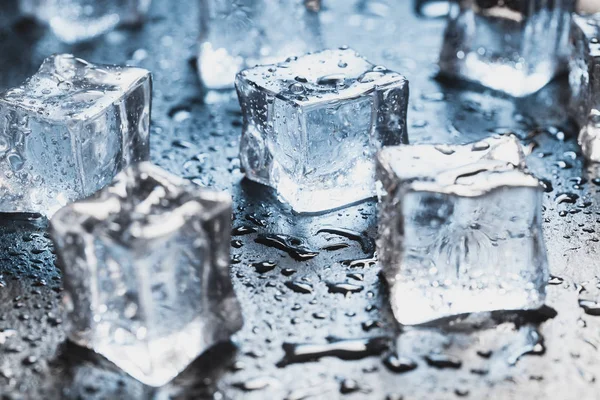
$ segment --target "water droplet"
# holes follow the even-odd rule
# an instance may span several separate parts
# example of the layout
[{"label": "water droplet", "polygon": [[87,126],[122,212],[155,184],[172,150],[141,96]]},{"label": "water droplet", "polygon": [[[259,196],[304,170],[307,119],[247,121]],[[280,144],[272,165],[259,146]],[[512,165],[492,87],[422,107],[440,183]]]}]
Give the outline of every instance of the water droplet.
[{"label": "water droplet", "polygon": [[454,356],[446,354],[438,353],[432,353],[424,357],[425,360],[429,366],[440,369],[447,369],[445,368],[454,369],[459,369],[462,365],[462,361],[458,358]]},{"label": "water droplet", "polygon": [[417,368],[417,363],[410,358],[397,355],[393,353],[384,358],[383,363],[388,370],[395,373],[403,373],[411,371]]}]

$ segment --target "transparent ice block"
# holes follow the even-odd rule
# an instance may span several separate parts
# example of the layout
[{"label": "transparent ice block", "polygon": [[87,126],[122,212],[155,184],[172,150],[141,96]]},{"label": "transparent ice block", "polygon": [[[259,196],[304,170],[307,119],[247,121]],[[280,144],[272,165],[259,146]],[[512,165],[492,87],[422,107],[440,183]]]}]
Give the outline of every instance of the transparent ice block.
[{"label": "transparent ice block", "polygon": [[280,62],[293,55],[319,50],[323,47],[320,42],[318,12],[321,6],[321,0],[201,0],[201,31],[199,40],[198,69],[203,85],[210,89],[233,89],[235,76],[240,70],[257,65]]},{"label": "transparent ice block", "polygon": [[556,74],[565,70],[569,54],[568,43],[571,16],[574,6],[575,0],[520,0],[514,1],[492,0],[460,0],[452,3],[439,63],[441,74],[472,81],[517,97],[525,96],[535,92],[550,82]]},{"label": "transparent ice block", "polygon": [[151,78],[149,71],[139,68],[95,65],[69,55],[55,55],[45,60],[38,72],[20,86],[8,90],[0,95],[0,212],[37,212],[50,216],[58,209],[71,201],[88,196],[112,181],[115,174],[130,163],[149,159],[148,135],[150,114]]},{"label": "transparent ice block", "polygon": [[32,16],[49,25],[52,30],[60,40],[70,43],[91,39],[109,31],[120,25],[128,25],[140,23],[150,7],[151,0],[19,0],[22,12]]},{"label": "transparent ice block", "polygon": [[68,312],[67,331],[69,339],[101,354],[141,382],[153,386],[160,386],[171,380],[200,354],[217,342],[226,340],[242,326],[242,318],[229,275],[229,255],[231,220],[231,200],[229,196],[200,188],[147,162],[127,168],[117,175],[114,182],[90,198],[73,203],[59,210],[51,220],[51,233],[56,249],[66,292],[65,301]]},{"label": "transparent ice block", "polygon": [[580,127],[579,142],[585,157],[591,162],[600,162],[600,23],[600,14],[586,16],[573,16],[571,39],[573,53],[570,62],[570,69],[569,80],[571,88],[571,97],[570,106],[573,117]]},{"label": "transparent ice block", "polygon": [[237,75],[236,85],[244,119],[240,158],[248,178],[276,189],[280,197],[299,212],[317,212],[336,208],[374,196],[374,157],[376,150],[385,145],[407,143],[406,116],[408,96],[408,81],[400,74],[372,64],[351,49],[334,49],[292,58],[280,64],[260,66],[243,71]]},{"label": "transparent ice block", "polygon": [[416,325],[451,316],[467,313],[503,310],[536,309],[543,305],[548,274],[545,249],[542,236],[541,213],[543,190],[537,179],[523,170],[524,158],[521,147],[514,137],[502,137],[462,146],[432,145],[396,146],[385,148],[378,153],[378,178],[381,183],[381,199],[379,221],[378,256],[389,287],[392,310],[397,320],[403,325]]}]

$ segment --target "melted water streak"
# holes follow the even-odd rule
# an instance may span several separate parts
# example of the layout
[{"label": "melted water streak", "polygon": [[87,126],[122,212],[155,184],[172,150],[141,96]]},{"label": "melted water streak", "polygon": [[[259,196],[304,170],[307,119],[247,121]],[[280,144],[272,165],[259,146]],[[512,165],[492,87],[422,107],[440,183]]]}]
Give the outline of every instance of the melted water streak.
[{"label": "melted water streak", "polygon": [[317,256],[319,252],[311,250],[307,245],[305,239],[289,235],[281,234],[259,234],[255,241],[257,243],[282,250],[288,253],[293,258],[298,261],[303,261],[311,259]]},{"label": "melted water streak", "polygon": [[376,337],[367,339],[349,339],[345,340],[341,339],[329,338],[329,342],[325,344],[299,343],[284,343],[283,348],[285,355],[283,359],[276,365],[279,367],[283,367],[289,364],[310,361],[316,361],[324,357],[336,357],[345,360],[356,360],[371,356],[381,355],[389,346],[389,338],[383,337]]},{"label": "melted water streak", "polygon": [[328,233],[337,235],[342,236],[359,243],[363,252],[369,256],[373,256],[375,249],[375,243],[374,239],[370,237],[367,233],[363,232],[359,232],[349,229],[326,226],[327,227],[320,228],[317,232],[317,234],[322,233]]}]

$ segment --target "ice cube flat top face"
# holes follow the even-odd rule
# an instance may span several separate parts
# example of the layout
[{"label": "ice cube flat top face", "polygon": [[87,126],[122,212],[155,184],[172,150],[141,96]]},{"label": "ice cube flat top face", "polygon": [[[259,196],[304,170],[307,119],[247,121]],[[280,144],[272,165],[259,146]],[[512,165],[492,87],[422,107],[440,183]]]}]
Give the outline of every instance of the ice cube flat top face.
[{"label": "ice cube flat top face", "polygon": [[259,66],[242,71],[237,78],[246,81],[281,98],[302,106],[307,106],[337,100],[349,99],[372,92],[375,88],[396,84],[401,85],[406,83],[404,76],[380,66],[375,66],[351,49],[338,49],[336,50],[327,50],[298,57],[294,57],[276,65]]},{"label": "ice cube flat top face", "polygon": [[[231,207],[229,196],[204,190],[147,162],[143,162],[125,169],[116,176],[114,182],[91,198],[73,203],[60,210],[53,219],[54,230],[63,234],[74,229],[85,229],[90,226],[95,231],[109,233],[113,240],[131,244],[136,241],[143,241],[153,239],[159,236],[172,234],[185,225],[188,219],[193,216],[201,220],[208,220]],[[110,229],[119,226],[118,230]]]},{"label": "ice cube flat top face", "polygon": [[33,113],[37,118],[57,122],[82,121],[93,118],[100,114],[112,105],[122,100],[125,95],[144,82],[150,79],[150,73],[146,70],[139,68],[98,65],[92,64],[71,55],[64,54],[52,56],[46,59],[36,74],[30,78],[22,85],[4,92],[0,97],[0,106],[20,109]]},{"label": "ice cube flat top face", "polygon": [[532,176],[518,169],[524,166],[524,156],[521,145],[514,136],[489,138],[473,144],[451,146],[443,145],[390,146],[381,150],[377,157],[381,172],[389,176],[383,180],[399,181],[410,186],[411,190],[453,193],[462,196],[478,196],[497,187],[508,186],[539,188],[539,182]]}]

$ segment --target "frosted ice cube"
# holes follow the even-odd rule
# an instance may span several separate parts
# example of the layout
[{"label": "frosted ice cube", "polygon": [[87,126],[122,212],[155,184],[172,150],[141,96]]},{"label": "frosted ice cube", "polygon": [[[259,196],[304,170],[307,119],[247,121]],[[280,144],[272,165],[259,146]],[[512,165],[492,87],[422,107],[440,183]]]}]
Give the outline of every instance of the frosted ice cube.
[{"label": "frosted ice cube", "polygon": [[565,69],[568,57],[568,41],[571,13],[574,8],[575,0],[564,0],[553,2],[542,0],[505,1],[500,0],[461,0],[456,3],[452,2],[449,21],[445,33],[439,64],[441,73],[447,75],[472,81],[517,97],[524,96],[535,92],[544,86],[558,73]]},{"label": "frosted ice cube", "polygon": [[244,119],[240,158],[248,178],[276,189],[280,197],[291,205],[297,212],[317,212],[336,208],[374,196],[374,154],[380,146],[407,143],[406,114],[408,95],[408,82],[404,77],[381,66],[374,66],[351,49],[337,49],[296,57],[276,65],[260,66],[240,72],[235,80]]},{"label": "frosted ice cube", "polygon": [[301,54],[321,49],[319,34],[317,12],[320,8],[320,0],[235,0],[201,0],[201,31],[199,40],[198,69],[203,84],[210,89],[220,89],[233,88],[236,74],[242,69],[261,64],[267,64],[279,62],[294,54]]},{"label": "frosted ice cube", "polygon": [[575,120],[580,126],[579,140],[583,153],[588,160],[595,162],[600,162],[600,28],[600,13],[586,17],[574,15],[571,33],[571,42],[573,46],[573,52],[570,62],[570,73],[569,78],[571,89],[571,95],[570,108]]},{"label": "frosted ice cube", "polygon": [[50,216],[59,208],[71,201],[88,196],[112,181],[116,173],[129,163],[149,159],[148,135],[150,113],[151,79],[149,71],[137,68],[95,65],[69,55],[56,55],[46,59],[37,73],[20,86],[9,90],[0,95],[0,212],[37,212]]},{"label": "frosted ice cube", "polygon": [[51,220],[51,234],[56,248],[66,293],[65,300],[68,313],[67,331],[70,339],[103,355],[132,376],[148,385],[161,386],[173,378],[201,353],[217,342],[226,340],[242,326],[242,318],[229,276],[229,257],[231,214],[230,196],[202,189],[147,162],[128,167],[117,175],[114,182],[90,198],[73,203],[59,210]]},{"label": "frosted ice cube", "polygon": [[19,0],[22,12],[33,16],[42,22],[47,23],[59,39],[68,43],[72,43],[93,38],[113,29],[118,25],[129,24],[136,24],[142,21],[150,6],[151,0]]},{"label": "frosted ice cube", "polygon": [[379,222],[378,256],[389,287],[393,313],[400,324],[415,325],[454,315],[466,313],[500,310],[535,309],[543,305],[548,274],[541,224],[541,209],[543,190],[537,179],[524,171],[524,158],[521,147],[514,137],[489,138],[479,143],[458,146],[415,145],[386,147],[378,153],[378,177],[382,186]]}]

